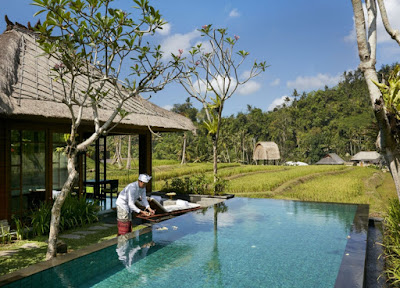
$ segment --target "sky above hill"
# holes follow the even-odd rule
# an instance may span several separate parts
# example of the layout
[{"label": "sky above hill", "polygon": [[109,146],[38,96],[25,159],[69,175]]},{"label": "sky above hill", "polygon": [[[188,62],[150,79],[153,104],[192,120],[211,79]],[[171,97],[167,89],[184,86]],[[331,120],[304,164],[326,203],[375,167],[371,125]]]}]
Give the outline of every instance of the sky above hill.
[{"label": "sky above hill", "polygon": [[[207,23],[219,28],[228,28],[228,32],[231,36],[236,35],[241,36],[236,47],[250,52],[247,62],[251,65],[254,61],[266,61],[270,67],[248,85],[243,87],[230,99],[225,103],[224,116],[247,111],[247,104],[267,111],[282,103],[284,97],[292,96],[294,88],[300,93],[336,86],[345,71],[354,70],[358,67],[359,61],[355,35],[352,5],[350,0],[344,1],[313,0],[303,1],[283,0],[279,1],[265,0],[242,1],[236,0],[201,1],[175,0],[155,0],[149,2],[159,10],[168,23],[161,32],[156,34],[156,39],[167,54],[183,49],[185,54],[190,48],[201,40],[198,30]],[[39,19],[32,16],[39,9],[35,6],[30,5],[31,0],[6,0],[0,9],[0,32],[4,31],[6,26],[4,18],[5,13],[11,21],[26,24],[29,20],[33,25]],[[384,64],[391,64],[400,60],[400,47],[386,35],[380,19],[378,25],[378,37],[377,68]],[[151,95],[151,102],[168,109],[174,104],[183,102],[189,96],[179,84],[171,84],[162,91]],[[395,29],[400,29],[400,0],[386,0],[386,7],[391,25]],[[133,4],[127,0],[117,0],[118,7],[128,11]],[[201,108],[196,99],[191,99],[195,106]],[[246,74],[246,68],[240,72]]]}]

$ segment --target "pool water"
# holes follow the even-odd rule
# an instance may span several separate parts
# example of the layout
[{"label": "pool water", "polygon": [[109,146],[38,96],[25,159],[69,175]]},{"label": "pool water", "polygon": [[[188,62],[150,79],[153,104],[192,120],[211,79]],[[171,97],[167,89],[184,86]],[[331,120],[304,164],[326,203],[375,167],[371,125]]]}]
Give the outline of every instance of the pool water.
[{"label": "pool water", "polygon": [[[20,280],[21,287],[26,284],[37,287],[192,287],[334,287],[357,210],[357,205],[319,203],[264,199],[234,198],[204,210],[199,210],[153,225],[151,232],[129,239],[119,238],[118,244]],[[9,287],[18,287],[16,282]]]}]

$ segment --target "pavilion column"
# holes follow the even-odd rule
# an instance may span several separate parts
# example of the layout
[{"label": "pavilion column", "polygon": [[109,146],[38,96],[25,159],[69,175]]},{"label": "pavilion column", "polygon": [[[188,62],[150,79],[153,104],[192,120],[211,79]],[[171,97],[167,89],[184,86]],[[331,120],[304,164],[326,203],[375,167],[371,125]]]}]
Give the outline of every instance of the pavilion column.
[{"label": "pavilion column", "polygon": [[[149,130],[145,132],[147,133],[143,134],[139,134],[139,173],[145,173],[149,175],[152,175],[152,136]],[[146,187],[147,194],[152,192],[152,181],[151,179],[149,183]]]},{"label": "pavilion column", "polygon": [[10,144],[10,139],[8,131],[8,126],[7,120],[0,120],[0,220],[5,219],[10,220],[9,209],[9,183],[7,175],[10,171],[9,166],[7,159],[9,158]]}]

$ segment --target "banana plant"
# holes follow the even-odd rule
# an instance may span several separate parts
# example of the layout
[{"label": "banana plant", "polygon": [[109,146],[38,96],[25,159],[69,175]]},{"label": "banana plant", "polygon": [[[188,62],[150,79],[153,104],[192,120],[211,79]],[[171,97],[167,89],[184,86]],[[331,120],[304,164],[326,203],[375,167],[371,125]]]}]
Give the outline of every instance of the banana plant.
[{"label": "banana plant", "polygon": [[396,65],[393,71],[389,74],[388,85],[384,83],[378,83],[374,81],[373,82],[379,89],[381,91],[383,100],[386,108],[387,112],[394,115],[399,121],[400,119],[400,65]]}]

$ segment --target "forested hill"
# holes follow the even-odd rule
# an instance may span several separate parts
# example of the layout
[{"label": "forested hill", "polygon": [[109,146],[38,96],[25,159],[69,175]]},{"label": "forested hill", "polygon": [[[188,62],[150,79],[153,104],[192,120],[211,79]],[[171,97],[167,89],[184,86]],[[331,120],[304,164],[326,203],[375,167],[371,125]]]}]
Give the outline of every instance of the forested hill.
[{"label": "forested hill", "polygon": [[[219,146],[219,161],[224,162],[236,162],[251,163],[254,144],[259,141],[273,141],[278,144],[281,154],[281,161],[303,161],[309,163],[314,163],[319,160],[327,153],[336,153],[346,160],[361,150],[375,150],[375,141],[378,132],[366,84],[361,72],[358,70],[344,73],[341,81],[336,87],[300,94],[295,90],[286,103],[272,111],[264,112],[260,109],[248,106],[246,112],[224,118]],[[172,111],[184,114],[196,122],[199,129],[196,137],[187,131],[186,135],[187,141],[186,156],[187,161],[207,161],[212,159],[212,151],[211,140],[202,124],[203,112],[194,108],[188,97],[184,104],[175,104]],[[154,151],[154,157],[160,159],[180,159],[182,155],[183,140],[184,134],[169,134],[155,140]],[[390,67],[385,65],[380,72],[386,72]]]}]

